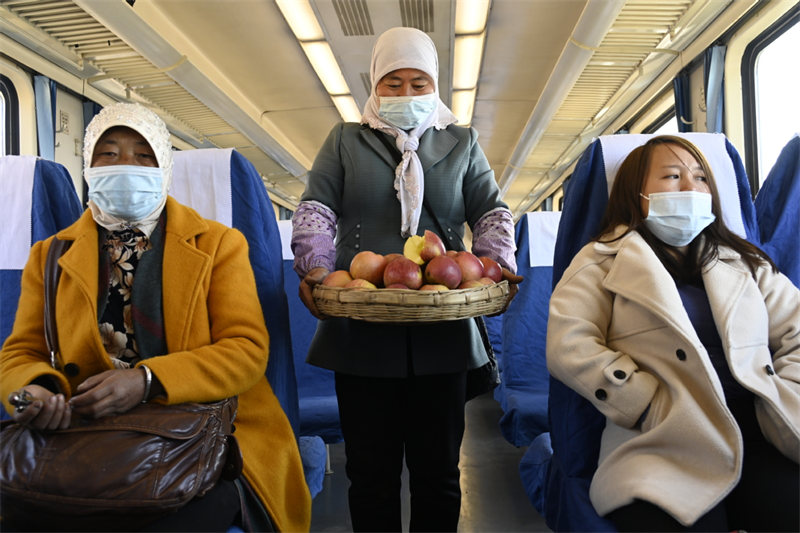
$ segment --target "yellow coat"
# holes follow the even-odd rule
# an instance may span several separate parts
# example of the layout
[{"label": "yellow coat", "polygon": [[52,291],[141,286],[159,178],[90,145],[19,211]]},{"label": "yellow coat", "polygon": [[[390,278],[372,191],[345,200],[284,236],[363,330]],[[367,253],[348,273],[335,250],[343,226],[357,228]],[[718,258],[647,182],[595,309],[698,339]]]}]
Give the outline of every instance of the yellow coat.
[{"label": "yellow coat", "polygon": [[[163,257],[163,319],[169,355],[147,359],[147,364],[166,389],[168,404],[212,401],[239,394],[236,434],[244,457],[244,474],[261,499],[279,531],[309,531],[311,502],[295,437],[278,400],[265,377],[269,342],[244,236],[236,230],[202,218],[194,211],[169,197]],[[13,330],[0,353],[0,396],[5,403],[9,394],[39,377],[52,375],[68,399],[76,386],[92,375],[113,368],[102,344],[97,322],[98,266],[98,230],[88,209],[77,222],[57,234],[58,238],[74,242],[61,259],[62,273],[57,294],[56,318],[62,362],[78,372],[70,377],[51,369],[43,332],[43,269],[52,238],[35,244],[23,273],[21,296]]]}]

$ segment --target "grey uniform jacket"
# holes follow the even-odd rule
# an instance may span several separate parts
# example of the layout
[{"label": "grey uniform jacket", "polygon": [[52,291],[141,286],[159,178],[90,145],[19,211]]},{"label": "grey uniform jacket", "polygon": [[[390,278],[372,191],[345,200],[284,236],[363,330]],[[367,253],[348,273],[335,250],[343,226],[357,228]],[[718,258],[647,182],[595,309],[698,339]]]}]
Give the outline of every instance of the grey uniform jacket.
[{"label": "grey uniform jacket", "polygon": [[[319,202],[329,207],[338,217],[336,243],[336,269],[347,269],[354,255],[363,249],[383,254],[402,253],[405,238],[400,235],[401,210],[394,186],[396,158],[376,135],[385,135],[364,125],[347,123],[338,125],[332,130],[314,162],[302,200]],[[459,372],[485,364],[487,357],[478,331],[472,319],[409,327],[335,318],[319,322],[307,359],[309,363],[348,374],[381,377],[405,377],[411,368],[418,375]],[[465,222],[472,227],[482,215],[493,209],[506,206],[499,198],[499,191],[492,171],[478,143],[476,130],[453,126],[443,130],[428,129],[421,138],[417,153],[424,170],[424,195],[447,234],[442,236],[449,248],[456,248],[463,235]],[[427,229],[441,234],[427,210],[423,208],[417,233],[421,234]],[[387,136],[392,146],[395,140]]]},{"label": "grey uniform jacket", "polygon": [[[720,380],[690,321],[673,280],[644,239],[634,231],[610,243],[589,243],[577,254],[552,294],[547,337],[547,360],[549,372],[592,402],[608,419],[602,438],[598,468],[589,489],[594,508],[602,515],[640,498],[659,505],[683,524],[690,524],[732,491],[741,474],[743,444],[738,425],[726,405]],[[800,459],[800,291],[784,276],[762,265],[753,276],[735,251],[721,246],[718,257],[701,275],[730,369],[735,379],[754,394],[757,418],[764,436],[789,458]],[[633,427],[649,403],[650,409],[640,428]]]}]

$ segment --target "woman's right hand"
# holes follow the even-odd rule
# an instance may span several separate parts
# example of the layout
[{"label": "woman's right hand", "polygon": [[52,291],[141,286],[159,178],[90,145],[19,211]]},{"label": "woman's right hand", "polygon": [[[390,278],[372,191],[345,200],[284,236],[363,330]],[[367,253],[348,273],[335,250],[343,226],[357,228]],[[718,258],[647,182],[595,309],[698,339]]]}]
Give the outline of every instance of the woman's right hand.
[{"label": "woman's right hand", "polygon": [[10,414],[16,422],[37,429],[67,429],[70,425],[72,410],[69,404],[65,399],[63,394],[55,394],[46,388],[39,385],[30,384],[11,394],[21,396],[26,392],[33,398],[32,402],[21,409],[14,409]]},{"label": "woman's right hand", "polygon": [[314,301],[312,294],[314,285],[321,283],[330,272],[325,267],[316,267],[307,273],[305,277],[301,281],[299,287],[299,296],[304,305],[308,308],[312,315],[321,320],[327,319],[329,317],[321,313],[318,309]]}]

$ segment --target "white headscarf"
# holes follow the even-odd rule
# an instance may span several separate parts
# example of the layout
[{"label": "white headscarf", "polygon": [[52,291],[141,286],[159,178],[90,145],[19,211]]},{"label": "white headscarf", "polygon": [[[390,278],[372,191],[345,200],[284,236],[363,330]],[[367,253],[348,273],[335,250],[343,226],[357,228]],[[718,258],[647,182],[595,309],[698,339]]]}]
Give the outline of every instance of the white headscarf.
[{"label": "white headscarf", "polygon": [[[401,207],[401,233],[405,238],[416,233],[420,216],[424,191],[424,175],[421,163],[416,152],[419,145],[419,139],[428,128],[444,129],[450,124],[454,123],[458,120],[439,98],[438,79],[438,56],[434,43],[426,33],[414,28],[398,27],[387,30],[376,41],[373,50],[370,70],[371,82],[371,94],[365,106],[361,121],[372,128],[386,133],[396,138],[396,145],[403,155],[402,160],[396,169],[394,186],[397,191]],[[380,100],[376,93],[376,88],[381,79],[390,72],[405,68],[417,69],[429,75],[433,81],[438,104],[437,108],[416,128],[407,132],[381,120],[378,114]]]},{"label": "white headscarf", "polygon": [[88,203],[96,223],[110,231],[116,231],[131,227],[139,229],[149,236],[154,228],[165,205],[172,177],[173,159],[169,132],[165,124],[157,114],[140,104],[116,103],[102,109],[92,120],[86,128],[83,151],[84,177],[88,182],[86,170],[91,167],[92,158],[95,146],[104,132],[113,127],[124,126],[135,130],[147,141],[154,152],[158,165],[162,172],[162,199],[156,209],[139,221],[125,221],[103,211],[91,199]]}]

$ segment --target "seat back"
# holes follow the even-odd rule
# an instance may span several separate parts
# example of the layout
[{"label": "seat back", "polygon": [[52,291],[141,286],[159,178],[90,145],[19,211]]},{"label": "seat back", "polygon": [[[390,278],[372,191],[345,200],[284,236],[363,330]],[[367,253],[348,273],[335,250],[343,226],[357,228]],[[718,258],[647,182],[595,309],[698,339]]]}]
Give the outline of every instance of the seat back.
[{"label": "seat back", "polygon": [[774,261],[782,273],[789,277],[796,286],[800,287],[800,134],[793,137],[782,150],[775,164],[769,173],[755,199],[755,206],[762,248]]},{"label": "seat back", "polygon": [[293,268],[294,257],[290,247],[292,229],[291,220],[278,221],[283,247],[283,260],[285,292],[289,297],[289,310],[295,367],[297,375],[300,418],[299,426],[301,435],[319,435],[328,445],[343,440],[341,432],[333,372],[307,363],[306,358],[310,344],[316,330],[318,320],[308,310],[298,296],[300,279]]},{"label": "seat back", "polygon": [[180,202],[193,208],[203,217],[217,221],[241,231],[248,242],[250,261],[254,272],[257,289],[270,339],[269,359],[266,376],[297,435],[298,415],[297,385],[292,354],[287,298],[284,289],[280,236],[274,211],[259,173],[245,157],[231,149],[200,149],[175,152],[173,174],[170,195]]},{"label": "seat back", "polygon": [[12,330],[20,293],[21,275],[33,243],[45,239],[75,222],[81,216],[83,209],[68,171],[60,164],[32,156],[2,156],[0,160],[0,210],[5,218],[0,228],[0,249],[4,250],[0,256],[0,346]]},{"label": "seat back", "polygon": [[545,341],[549,301],[552,290],[553,252],[561,212],[532,212],[524,215],[516,224],[516,251],[517,273],[525,278],[519,286],[519,291],[502,317],[502,356],[499,360],[501,383],[495,394],[504,412],[500,422],[501,432],[508,441],[516,446],[528,446],[540,433],[548,431],[547,412],[547,400],[549,387],[545,353]]},{"label": "seat back", "polygon": [[[544,515],[548,526],[557,531],[614,531],[613,525],[596,513],[589,499],[589,486],[597,465],[601,435],[606,421],[591,403],[555,379],[551,377],[549,396],[550,435],[553,454],[550,461],[544,493]],[[564,205],[554,252],[553,286],[557,283],[576,253],[596,235],[616,173],[621,163],[631,150],[649,140],[654,135],[614,135],[597,138],[583,153],[565,190]],[[722,134],[696,133],[679,133],[698,147],[710,163],[719,191],[724,220],[730,229],[758,245],[758,229],[747,176],[737,151]]]}]

